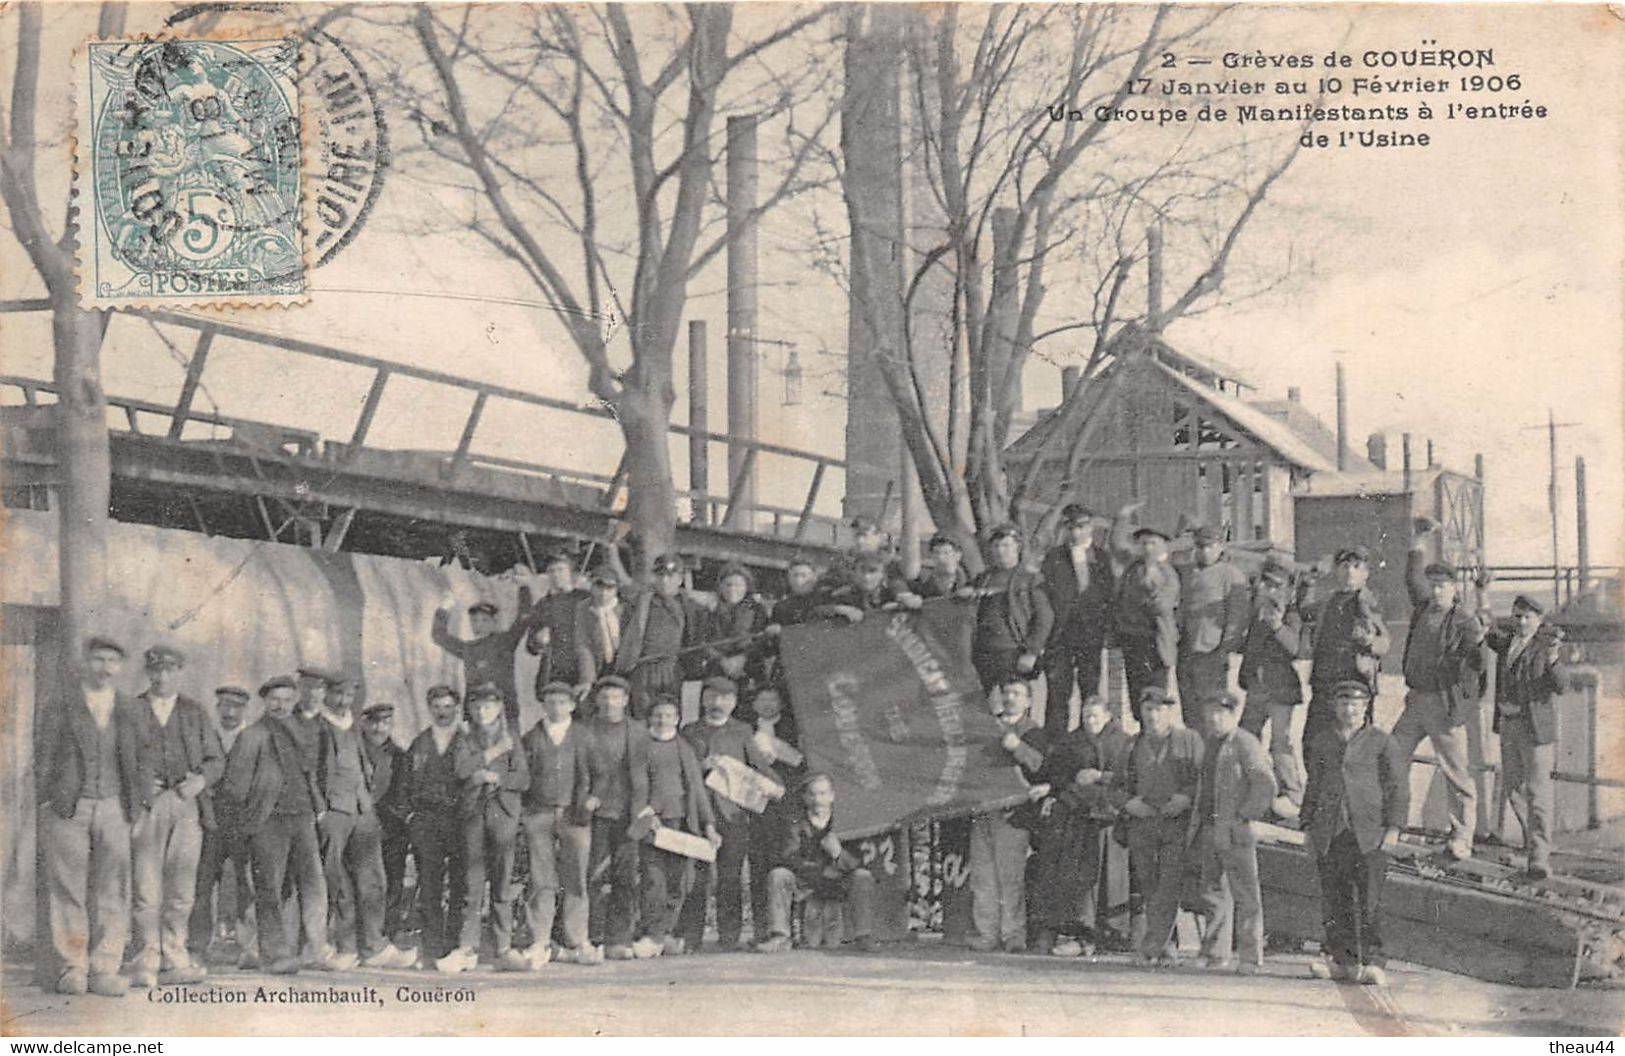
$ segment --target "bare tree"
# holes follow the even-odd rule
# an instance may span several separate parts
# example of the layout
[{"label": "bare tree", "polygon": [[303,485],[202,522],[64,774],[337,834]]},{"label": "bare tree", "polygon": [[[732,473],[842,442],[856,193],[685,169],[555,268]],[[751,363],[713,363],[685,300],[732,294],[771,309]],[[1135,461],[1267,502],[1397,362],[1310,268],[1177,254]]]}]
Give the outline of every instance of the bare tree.
[{"label": "bare tree", "polygon": [[[771,164],[776,180],[755,211],[757,216],[812,186],[805,161],[834,111],[804,59],[775,66],[769,60],[780,46],[814,28],[828,13],[820,7],[751,14],[749,32],[738,32],[735,8],[726,5],[612,6],[437,9],[425,4],[414,11],[410,28],[427,62],[427,78],[397,81],[423,137],[419,174],[451,174],[441,188],[465,189],[470,206],[457,220],[518,268],[557,312],[570,343],[587,365],[590,392],[614,413],[625,441],[628,494],[627,518],[645,562],[673,544],[677,499],[668,447],[670,416],[675,397],[672,363],[689,284],[726,246],[722,202],[713,178],[720,118],[733,106],[783,124],[784,153]],[[804,131],[796,123],[796,104],[821,97],[824,109]],[[724,92],[741,85],[736,104]]]},{"label": "bare tree", "polygon": [[[1024,520],[1022,500],[1035,485],[1033,471],[1012,482],[1003,463],[1027,361],[1044,342],[1063,343],[1077,331],[1089,331],[1082,375],[1088,385],[1127,343],[1211,304],[1227,282],[1237,244],[1268,193],[1296,157],[1296,144],[1265,144],[1271,159],[1251,172],[1259,144],[1228,135],[1218,147],[1145,135],[1149,147],[1126,149],[1118,127],[1098,113],[1147,104],[1130,93],[1160,55],[1206,32],[1224,11],[1010,5],[964,12],[952,7],[897,18],[855,10],[848,13],[847,90],[843,113],[843,188],[852,237],[849,263],[854,311],[862,313],[929,510],[938,528],[971,543],[978,531],[1003,520]],[[909,119],[901,130],[910,164],[924,166],[931,194],[913,207],[936,210],[937,229],[931,242],[899,253],[887,212],[888,176],[865,162],[876,143],[846,128],[870,128],[875,93],[888,90],[872,74],[877,49],[901,57]],[[1150,224],[1171,225],[1188,237],[1178,264],[1185,283],[1161,305],[1135,279]],[[951,287],[950,332],[944,349],[915,332],[913,302],[930,283],[945,278]],[[922,364],[947,360],[950,378],[947,419],[923,397]],[[1090,294],[1067,305],[1062,320],[1046,309],[1047,289],[1058,273]],[[1088,431],[1074,432],[1074,468],[1087,448]],[[887,255],[912,258],[901,277]]]}]

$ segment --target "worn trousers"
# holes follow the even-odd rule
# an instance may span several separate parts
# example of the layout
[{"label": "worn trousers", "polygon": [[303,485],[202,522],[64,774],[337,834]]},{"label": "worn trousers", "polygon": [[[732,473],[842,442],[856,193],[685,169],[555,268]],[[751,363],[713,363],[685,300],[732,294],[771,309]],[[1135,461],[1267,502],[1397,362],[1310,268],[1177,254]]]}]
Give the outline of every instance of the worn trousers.
[{"label": "worn trousers", "polygon": [[465,844],[460,817],[455,809],[439,811],[419,811],[411,817],[409,828],[416,867],[418,915],[421,923],[420,955],[437,959],[449,952],[457,937],[469,893],[466,885]]},{"label": "worn trousers", "polygon": [[1025,945],[1024,873],[1029,843],[1028,832],[1015,828],[1002,813],[977,815],[972,818],[969,851],[969,879],[972,890],[972,920],[977,937],[984,942]]},{"label": "worn trousers", "polygon": [[1159,652],[1155,639],[1120,636],[1118,643],[1122,655],[1129,696],[1130,711],[1137,724],[1141,718],[1140,697],[1144,689],[1153,687],[1166,691],[1169,687],[1169,668]]},{"label": "worn trousers", "polygon": [[586,872],[589,941],[595,944],[630,945],[634,937],[638,904],[638,889],[640,844],[627,836],[628,821],[624,818],[593,817],[590,832],[590,847]]},{"label": "worn trousers", "polygon": [[553,931],[555,916],[562,895],[564,945],[573,949],[587,944],[589,932],[589,909],[587,893],[587,870],[592,834],[591,827],[569,824],[564,807],[525,813],[523,821],[529,854],[529,884],[526,905],[527,918],[534,942],[548,943]]},{"label": "worn trousers", "polygon": [[711,886],[714,880],[717,910],[718,940],[724,947],[738,944],[743,924],[744,885],[743,873],[750,846],[749,817],[743,814],[730,821],[717,817],[717,827],[722,839],[713,864],[697,860],[693,869],[693,877],[680,914],[677,931],[691,950],[698,950],[703,939]]},{"label": "worn trousers", "polygon": [[[839,882],[844,907],[846,930],[851,938],[870,936],[874,930],[876,881],[869,869],[859,868],[845,875]],[[801,885],[795,874],[788,868],[775,867],[768,873],[766,887],[769,892],[768,933],[775,936],[790,937],[795,901],[811,897],[814,889]]]},{"label": "worn trousers", "polygon": [[117,796],[101,799],[79,799],[72,818],[63,818],[52,808],[43,812],[46,827],[44,847],[47,876],[51,942],[63,970],[110,976],[117,974],[128,937],[131,890],[130,827]]},{"label": "worn trousers", "polygon": [[463,818],[465,894],[458,947],[479,951],[482,939],[482,898],[489,883],[490,894],[489,904],[494,940],[494,953],[499,957],[511,947],[513,931],[513,862],[518,829],[518,820],[489,810],[483,817]]},{"label": "worn trousers", "polygon": [[[301,924],[306,940],[315,952],[325,951],[327,942],[327,892],[314,816],[309,814],[272,814],[250,838],[259,944],[262,960],[267,966],[292,954]],[[298,924],[285,917],[281,893],[287,878],[291,877],[298,897]]]},{"label": "worn trousers", "polygon": [[1466,718],[1474,709],[1463,706],[1452,716],[1445,693],[1409,689],[1406,695],[1404,710],[1391,731],[1398,755],[1408,766],[1420,742],[1425,738],[1431,742],[1438,769],[1447,783],[1447,798],[1451,839],[1472,842],[1477,820],[1477,790],[1469,759]]},{"label": "worn trousers", "polygon": [[1128,838],[1131,869],[1142,887],[1145,923],[1144,943],[1139,952],[1152,958],[1168,952],[1179,911],[1189,823],[1187,815],[1172,819],[1156,818],[1128,820]]},{"label": "worn trousers", "polygon": [[387,941],[384,929],[384,872],[379,823],[375,811],[357,815],[328,810],[318,825],[325,877],[329,895],[328,919],[330,939],[340,954],[357,953],[363,960],[381,951]]},{"label": "worn trousers", "polygon": [[1205,653],[1182,651],[1177,656],[1176,676],[1182,719],[1187,728],[1200,730],[1202,726],[1202,711],[1206,701],[1213,696],[1225,694],[1228,687],[1228,653],[1215,650]]},{"label": "worn trousers", "polygon": [[1072,695],[1076,688],[1081,701],[1099,693],[1104,643],[1100,636],[1091,636],[1076,642],[1053,642],[1046,651],[1044,666],[1046,680],[1045,729],[1053,734],[1064,734],[1072,728]]},{"label": "worn trousers", "polygon": [[1263,918],[1255,839],[1250,823],[1243,821],[1203,824],[1192,845],[1200,866],[1202,917],[1201,941],[1203,956],[1215,959],[1230,959],[1233,948],[1245,963],[1261,964],[1263,957]]},{"label": "worn trousers", "polygon": [[405,865],[411,849],[410,837],[404,821],[380,814],[380,853],[384,875],[384,936],[391,940],[402,932],[410,930],[408,919],[411,914],[404,892]]},{"label": "worn trousers", "polygon": [[1348,966],[1385,965],[1380,932],[1380,914],[1389,858],[1381,849],[1363,853],[1353,831],[1345,828],[1335,836],[1326,854],[1317,858],[1325,935],[1325,950],[1337,964]]},{"label": "worn trousers", "polygon": [[1521,716],[1512,716],[1503,720],[1500,736],[1501,763],[1508,800],[1522,829],[1529,865],[1549,866],[1554,802],[1554,787],[1552,775],[1555,764],[1555,743],[1538,744],[1527,719]]},{"label": "worn trousers", "polygon": [[1285,796],[1295,805],[1302,806],[1305,784],[1303,769],[1298,760],[1292,734],[1292,726],[1297,704],[1271,702],[1260,693],[1248,693],[1240,722],[1241,728],[1261,739],[1264,724],[1269,724],[1270,734],[1267,746],[1280,794]]},{"label": "worn trousers", "polygon": [[181,797],[174,789],[159,792],[146,812],[139,816],[131,829],[132,873],[132,932],[131,963],[136,969],[155,973],[185,967],[189,964],[188,929],[196,892],[196,877],[203,839],[197,799]]},{"label": "worn trousers", "polygon": [[[204,830],[197,872],[197,880],[191,917],[188,928],[188,945],[195,963],[202,961],[217,926],[224,923],[229,911],[238,947],[244,951],[255,949],[257,944],[251,859],[247,840],[224,828],[218,827]],[[226,887],[229,866],[230,888]]]},{"label": "worn trousers", "polygon": [[643,892],[641,929],[644,936],[661,942],[674,933],[691,881],[691,860],[684,856],[650,845],[641,847],[643,875]]}]

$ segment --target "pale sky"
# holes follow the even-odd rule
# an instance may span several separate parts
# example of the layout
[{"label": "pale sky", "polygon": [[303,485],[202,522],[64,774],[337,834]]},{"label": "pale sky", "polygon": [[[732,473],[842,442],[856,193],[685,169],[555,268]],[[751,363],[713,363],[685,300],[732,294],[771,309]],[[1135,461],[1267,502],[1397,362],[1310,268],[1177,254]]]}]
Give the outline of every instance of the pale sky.
[{"label": "pale sky", "polygon": [[[1303,53],[1415,47],[1420,40],[1495,50],[1496,71],[1519,73],[1523,88],[1501,100],[1545,104],[1551,115],[1543,121],[1433,122],[1434,143],[1426,148],[1305,151],[1245,238],[1251,264],[1291,275],[1278,292],[1173,325],[1167,336],[1177,347],[1232,363],[1273,399],[1298,385],[1308,406],[1331,422],[1334,361],[1348,365],[1352,443],[1379,429],[1403,430],[1435,440],[1442,463],[1470,472],[1474,451],[1488,462],[1488,545],[1494,563],[1549,562],[1545,434],[1524,427],[1544,425],[1548,406],[1574,427],[1559,432],[1563,558],[1574,558],[1572,458],[1583,453],[1589,465],[1592,561],[1618,565],[1625,493],[1625,307],[1620,278],[1625,272],[1625,24],[1601,7],[1251,8],[1222,36],[1236,50]],[[488,251],[452,237],[408,235],[434,205],[397,172],[389,177],[377,211],[352,245],[313,277],[309,305],[249,314],[245,323],[358,351],[567,398],[586,399],[582,363],[545,309],[499,302],[538,300],[536,290]],[[816,350],[845,347],[844,297],[832,281],[808,268],[808,210],[845,225],[837,198],[803,203],[763,223],[762,335],[795,343],[808,376],[801,406],[781,407],[783,348],[765,347],[761,390],[764,439],[839,454],[844,420],[837,360]],[[371,379],[363,372],[259,356],[221,342],[210,357],[206,397],[228,413],[306,426],[345,439]],[[620,452],[613,426],[519,413],[491,406],[476,450],[607,472]],[[183,369],[140,322],[122,319],[104,349],[104,383],[111,394],[172,400]],[[450,449],[456,442],[468,401],[402,385],[387,397],[373,437],[388,446]],[[42,103],[40,182],[50,224],[59,223],[67,170],[66,93],[48,92]],[[689,316],[711,321],[712,429],[724,419],[723,274],[720,260],[692,286]],[[49,377],[48,329],[43,318],[3,320],[5,372]],[[43,66],[46,81],[67,71],[69,49],[94,26],[90,8],[53,4]],[[40,289],[7,226],[0,238],[0,297],[36,296]],[[763,499],[796,507],[810,469],[764,462]],[[1025,382],[1029,410],[1054,403],[1060,386],[1057,367],[1035,359]],[[0,62],[9,87],[16,16],[0,16]],[[1061,313],[1072,291],[1052,284],[1046,311]],[[403,114],[389,115],[398,142],[416,139]],[[837,514],[839,478],[833,478],[824,510]],[[720,449],[711,462],[713,483],[724,476]],[[675,362],[681,384],[686,359],[680,343]],[[137,7],[130,29],[147,28]],[[687,412],[680,384],[676,420]]]}]

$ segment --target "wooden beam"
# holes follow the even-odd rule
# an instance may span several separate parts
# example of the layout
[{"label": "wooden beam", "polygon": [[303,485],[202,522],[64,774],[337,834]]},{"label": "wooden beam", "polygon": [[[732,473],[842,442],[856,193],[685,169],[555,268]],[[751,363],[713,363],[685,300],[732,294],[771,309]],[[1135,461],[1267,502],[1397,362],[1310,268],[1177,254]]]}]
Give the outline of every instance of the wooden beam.
[{"label": "wooden beam", "polygon": [[334,525],[323,542],[323,549],[329,552],[337,552],[341,549],[352,524],[357,511],[354,506],[343,511],[335,521]]},{"label": "wooden beam", "polygon": [[370,429],[391,373],[388,368],[379,368],[375,373],[374,378],[353,431],[350,443],[351,450],[362,447]]},{"label": "wooden beam", "polygon": [[215,333],[214,328],[206,327],[199,333],[198,340],[188,365],[181,392],[171,418],[168,439],[181,440],[183,428],[188,420]]},{"label": "wooden beam", "polygon": [[1251,541],[1253,537],[1254,515],[1253,496],[1255,463],[1247,462],[1238,465],[1236,479],[1232,492],[1235,510],[1233,539],[1237,541]]},{"label": "wooden beam", "polygon": [[466,464],[469,450],[476,432],[489,395],[483,390],[476,395],[457,447],[453,455],[450,469],[453,476],[458,475]]},{"label": "wooden beam", "polygon": [[812,516],[814,507],[821,487],[827,464],[823,462],[819,462],[816,467],[793,537],[797,541],[804,539]]}]

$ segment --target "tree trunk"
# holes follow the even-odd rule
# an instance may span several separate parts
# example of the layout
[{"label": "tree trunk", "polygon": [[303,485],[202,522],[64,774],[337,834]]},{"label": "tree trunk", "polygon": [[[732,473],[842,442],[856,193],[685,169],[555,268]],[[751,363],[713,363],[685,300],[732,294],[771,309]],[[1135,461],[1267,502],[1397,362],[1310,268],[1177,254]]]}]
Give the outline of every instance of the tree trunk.
[{"label": "tree trunk", "polygon": [[[109,612],[107,539],[110,493],[110,458],[105,395],[101,385],[99,355],[105,321],[104,314],[78,308],[73,289],[53,292],[54,376],[58,391],[57,424],[61,637],[64,667],[71,667],[81,652],[84,639],[90,634],[113,629],[107,626]],[[64,679],[73,677],[71,671],[64,670]]]},{"label": "tree trunk", "polygon": [[627,385],[614,404],[624,438],[628,502],[625,516],[633,531],[638,570],[647,571],[655,556],[672,551],[675,543],[676,499],[668,441],[669,421],[672,402],[669,392],[660,395]]}]

